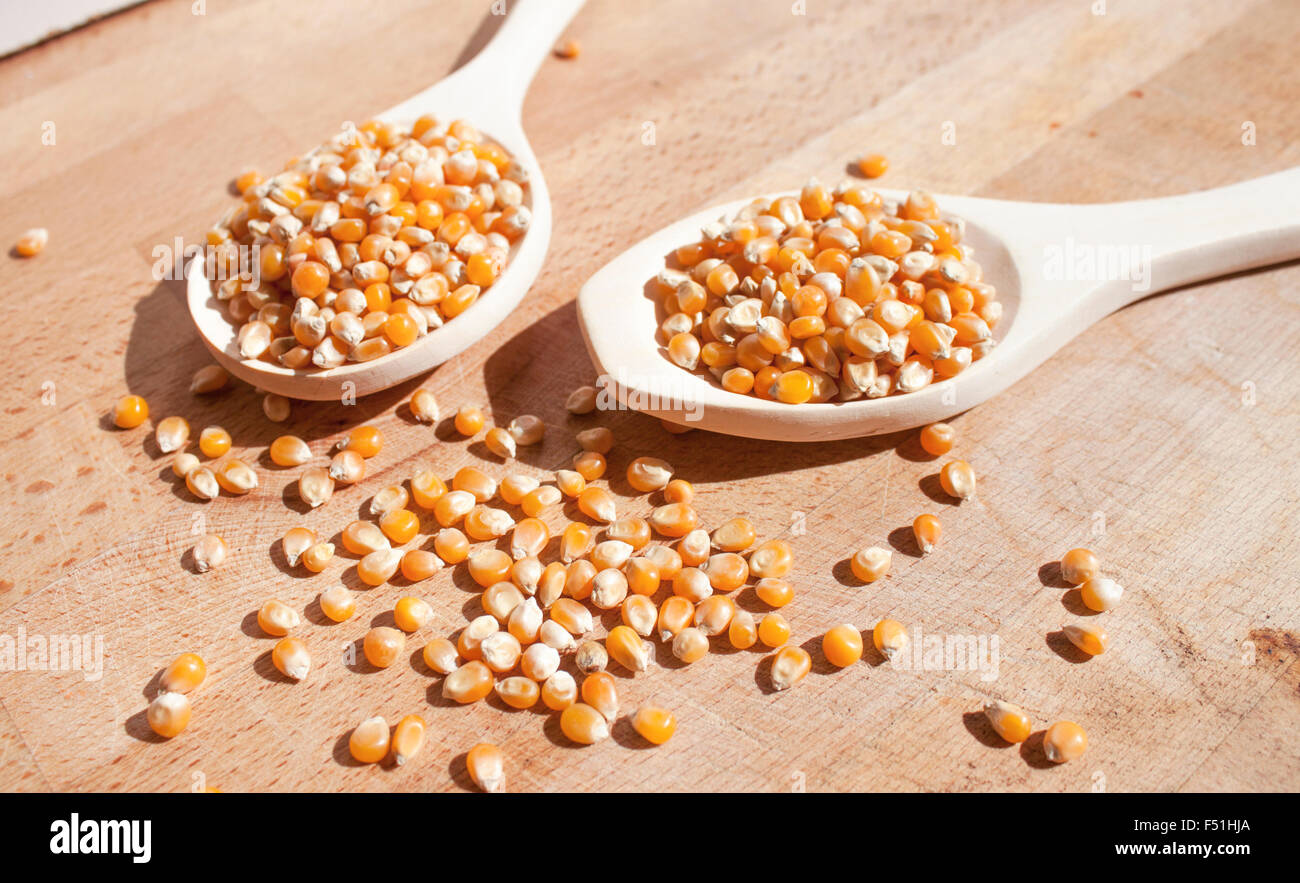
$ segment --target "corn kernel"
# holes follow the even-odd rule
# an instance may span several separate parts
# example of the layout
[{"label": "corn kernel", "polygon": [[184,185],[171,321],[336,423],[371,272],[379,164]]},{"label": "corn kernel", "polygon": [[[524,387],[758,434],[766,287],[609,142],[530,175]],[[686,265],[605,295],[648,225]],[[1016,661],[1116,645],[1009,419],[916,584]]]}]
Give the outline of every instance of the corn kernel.
[{"label": "corn kernel", "polygon": [[653,745],[662,745],[674,735],[677,723],[675,716],[671,711],[655,706],[645,705],[638,709],[632,719],[632,724],[637,733]]},{"label": "corn kernel", "polygon": [[387,668],[396,661],[404,650],[406,639],[404,634],[396,628],[382,626],[370,629],[363,638],[363,653],[368,662],[377,668]]},{"label": "corn kernel", "polygon": [[353,758],[361,763],[377,763],[387,756],[390,744],[390,735],[389,726],[383,717],[375,716],[362,721],[351,733],[349,739],[349,750]]},{"label": "corn kernel", "polygon": [[197,653],[183,653],[174,660],[163,673],[160,683],[162,691],[170,693],[187,693],[201,685],[206,677],[206,663]]},{"label": "corn kernel", "polygon": [[1097,557],[1091,550],[1084,548],[1077,548],[1069,551],[1063,556],[1060,562],[1061,577],[1067,582],[1073,585],[1080,585],[1097,577],[1100,571],[1100,563]]},{"label": "corn kernel", "polygon": [[162,692],[149,705],[146,715],[147,721],[153,732],[164,738],[172,738],[185,730],[189,723],[191,714],[191,706],[187,697],[180,693],[172,692]]},{"label": "corn kernel", "polygon": [[478,743],[466,755],[467,770],[471,778],[480,789],[487,793],[496,793],[502,791],[505,785],[504,758],[499,748],[491,743]]},{"label": "corn kernel", "polygon": [[1059,721],[1048,728],[1044,735],[1043,746],[1047,759],[1054,763],[1064,763],[1079,758],[1086,751],[1088,743],[1086,732],[1076,723],[1069,721]]},{"label": "corn kernel", "polygon": [[822,651],[828,662],[840,668],[848,667],[861,659],[864,648],[862,636],[859,630],[850,624],[841,624],[832,628],[823,636]]},{"label": "corn kernel", "polygon": [[811,656],[801,648],[787,645],[783,647],[773,656],[770,675],[773,687],[778,691],[786,690],[802,681],[811,669]]},{"label": "corn kernel", "polygon": [[1012,743],[1020,743],[1025,741],[1031,733],[1032,725],[1028,716],[1020,707],[1001,700],[992,700],[986,703],[983,710],[989,722],[997,734],[1006,741]]}]

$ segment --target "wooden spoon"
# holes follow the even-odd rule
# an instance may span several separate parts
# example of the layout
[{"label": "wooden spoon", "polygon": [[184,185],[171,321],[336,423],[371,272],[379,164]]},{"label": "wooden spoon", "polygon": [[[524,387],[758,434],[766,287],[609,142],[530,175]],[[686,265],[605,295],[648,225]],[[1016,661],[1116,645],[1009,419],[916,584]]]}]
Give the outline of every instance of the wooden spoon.
[{"label": "wooden spoon", "polygon": [[[710,376],[690,373],[671,363],[657,337],[656,302],[646,288],[674,248],[698,240],[700,228],[749,204],[749,199],[710,208],[668,226],[630,248],[591,277],[578,294],[580,325],[603,388],[612,402],[683,425],[728,434],[785,441],[822,441],[887,433],[938,421],[968,409],[1006,389],[1099,319],[1153,293],[1205,279],[1300,257],[1300,167],[1229,186],[1166,198],[1091,205],[1024,203],[965,197],[936,196],[941,212],[966,220],[966,238],[1004,305],[1004,316],[995,329],[996,348],[961,374],[913,393],[835,403],[789,405],[725,391]],[[1109,263],[1113,269],[1130,268],[1128,280],[1099,273]],[[907,194],[881,190],[885,199],[900,200]],[[1084,263],[1090,256],[1096,265],[1091,272]]]},{"label": "wooden spoon", "polygon": [[518,0],[492,40],[475,58],[435,85],[378,115],[379,119],[409,124],[427,112],[441,119],[466,119],[509,151],[530,173],[527,203],[533,214],[530,228],[515,248],[500,279],[464,313],[404,348],[370,362],[348,363],[333,369],[292,370],[264,360],[241,360],[236,339],[238,330],[213,296],[200,260],[191,261],[187,274],[187,302],[202,340],[218,362],[233,375],[261,389],[297,399],[330,400],[345,394],[361,396],[389,388],[452,358],[491,332],[521,301],[541,268],[551,236],[552,216],[548,189],[522,126],[522,103],[534,73],[585,0]]}]

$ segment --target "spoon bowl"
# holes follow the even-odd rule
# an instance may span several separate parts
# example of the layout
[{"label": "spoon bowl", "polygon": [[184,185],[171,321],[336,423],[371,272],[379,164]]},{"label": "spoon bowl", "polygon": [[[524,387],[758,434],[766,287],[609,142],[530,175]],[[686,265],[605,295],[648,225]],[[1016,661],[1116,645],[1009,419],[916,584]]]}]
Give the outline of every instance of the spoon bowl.
[{"label": "spoon bowl", "polygon": [[490,43],[475,58],[433,86],[379,114],[375,118],[409,125],[426,112],[444,119],[466,119],[508,151],[529,174],[526,202],[533,214],[529,229],[515,245],[500,278],[463,313],[409,345],[370,362],[348,362],[334,369],[290,369],[263,359],[241,359],[237,341],[238,330],[214,295],[201,260],[192,260],[186,272],[188,308],[202,340],[217,362],[231,374],[265,391],[303,400],[334,400],[343,395],[362,396],[386,389],[428,371],[484,338],[518,306],[541,269],[549,244],[552,227],[551,203],[545,180],[522,126],[522,104],[531,79],[557,38],[585,0],[518,0]]},{"label": "spoon bowl", "polygon": [[[684,426],[728,434],[783,441],[823,441],[895,432],[948,418],[1001,393],[1100,318],[1128,304],[1162,290],[1221,275],[1300,257],[1300,169],[1293,169],[1226,187],[1166,198],[1091,205],[1028,203],[942,195],[934,197],[945,215],[962,218],[985,280],[995,286],[1005,311],[994,331],[995,349],[961,373],[912,393],[843,402],[792,405],[726,391],[708,375],[689,372],[671,362],[658,338],[657,300],[646,288],[674,248],[698,240],[700,228],[722,217],[729,218],[753,200],[746,199],[706,209],[661,229],[624,252],[591,277],[577,296],[580,326],[608,407],[631,408]],[[879,190],[887,201],[905,198],[903,191]]]}]

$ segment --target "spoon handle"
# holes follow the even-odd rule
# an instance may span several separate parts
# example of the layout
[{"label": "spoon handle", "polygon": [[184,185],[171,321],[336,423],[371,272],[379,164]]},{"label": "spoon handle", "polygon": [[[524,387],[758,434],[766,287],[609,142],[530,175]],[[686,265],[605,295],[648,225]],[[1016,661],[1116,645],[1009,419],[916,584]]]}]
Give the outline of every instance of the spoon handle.
[{"label": "spoon handle", "polygon": [[[505,19],[489,43],[468,63],[456,72],[456,76],[479,83],[486,92],[484,100],[499,102],[519,115],[532,78],[569,23],[586,0],[510,0]],[[495,0],[492,9],[494,15],[507,8],[506,0]]]},{"label": "spoon handle", "polygon": [[1300,167],[1218,188],[1163,198],[1099,206],[1112,219],[1115,229],[1111,240],[1149,247],[1150,290],[1136,293],[1133,300],[1150,293],[1240,271],[1300,258]]}]

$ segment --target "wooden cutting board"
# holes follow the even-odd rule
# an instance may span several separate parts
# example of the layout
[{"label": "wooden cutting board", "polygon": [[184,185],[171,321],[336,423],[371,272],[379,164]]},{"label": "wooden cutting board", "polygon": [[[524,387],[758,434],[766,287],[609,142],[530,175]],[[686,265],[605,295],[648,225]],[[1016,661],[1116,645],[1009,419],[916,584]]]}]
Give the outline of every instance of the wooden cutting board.
[{"label": "wooden cutting board", "polygon": [[[813,674],[790,693],[769,694],[760,652],[719,652],[692,666],[619,679],[626,711],[651,698],[676,710],[680,730],[666,747],[646,751],[625,722],[595,748],[568,746],[553,717],[491,703],[448,708],[417,655],[427,637],[452,632],[480,607],[459,569],[410,590],[389,586],[362,592],[354,621],[326,625],[313,599],[346,576],[343,557],[318,577],[286,572],[271,549],[298,522],[330,535],[357,516],[371,492],[431,464],[446,474],[489,457],[483,447],[412,423],[403,405],[415,383],[347,406],[298,405],[288,426],[267,422],[250,388],[196,400],[187,378],[207,360],[185,314],[181,283],[152,278],[154,248],[197,239],[228,202],[227,182],[247,164],[269,170],[332,131],[437,80],[480,47],[498,24],[483,2],[321,2],[289,24],[271,0],[231,4],[149,3],[0,62],[0,239],[46,225],[50,246],[37,260],[3,259],[5,385],[0,454],[7,525],[0,543],[0,635],[102,638],[104,671],[0,671],[0,786],[11,789],[432,790],[467,788],[463,752],[482,739],[504,747],[512,789],[1255,790],[1300,788],[1300,614],[1296,551],[1300,267],[1285,266],[1156,296],[1097,324],[1010,392],[957,419],[958,451],[981,475],[978,500],[950,506],[910,434],[805,447],[666,431],[631,412],[568,418],[564,396],[593,377],[576,329],[573,296],[583,280],[631,242],[695,208],[820,177],[834,183],[858,153],[881,150],[893,164],[882,184],[1016,199],[1084,202],[1175,194],[1300,164],[1300,83],[1291,77],[1300,13],[1293,2],[1108,2],[1009,0],[958,12],[941,0],[897,4],[775,0],[638,4],[593,0],[572,25],[582,57],[545,62],[529,97],[525,121],[554,194],[556,226],[549,262],[522,308],[494,335],[425,379],[447,412],[472,401],[503,423],[521,412],[542,415],[550,431],[511,468],[539,475],[569,462],[576,430],[603,423],[616,433],[612,475],[637,455],[661,455],[696,485],[706,522],[747,513],[765,537],[787,535],[797,551],[795,602],[783,611],[816,658]],[[127,390],[146,396],[154,414],[225,426],[263,477],[258,493],[199,505],[177,488],[146,430],[113,431],[102,415]],[[997,671],[894,669],[874,657],[846,671],[828,671],[815,648],[826,627],[846,620],[866,629],[886,613],[929,635],[998,638]],[[389,439],[366,480],[310,515],[295,511],[292,477],[259,459],[272,437],[294,431],[320,452],[357,423],[380,425]],[[1112,651],[1083,663],[1053,633],[1079,609],[1050,562],[1086,543],[1129,591],[1107,620]],[[1083,761],[1048,769],[1039,750],[996,747],[975,713],[989,695],[1023,704],[1039,728],[1066,717],[1087,727],[1091,746]],[[343,654],[409,590],[433,602],[438,623],[407,643],[415,663],[358,672]],[[210,668],[187,733],[157,742],[142,719],[159,668],[186,649],[203,653]],[[364,716],[423,713],[432,728],[424,753],[402,770],[352,766],[345,737]],[[271,596],[301,608],[317,669],[298,686],[276,676],[253,614]],[[853,585],[844,560],[859,546],[892,542],[920,511],[936,512],[947,526],[943,544],[924,561],[898,551],[890,578],[867,588]],[[234,553],[226,568],[200,576],[181,566],[195,531],[221,532]],[[740,605],[762,610],[749,589]]]}]

